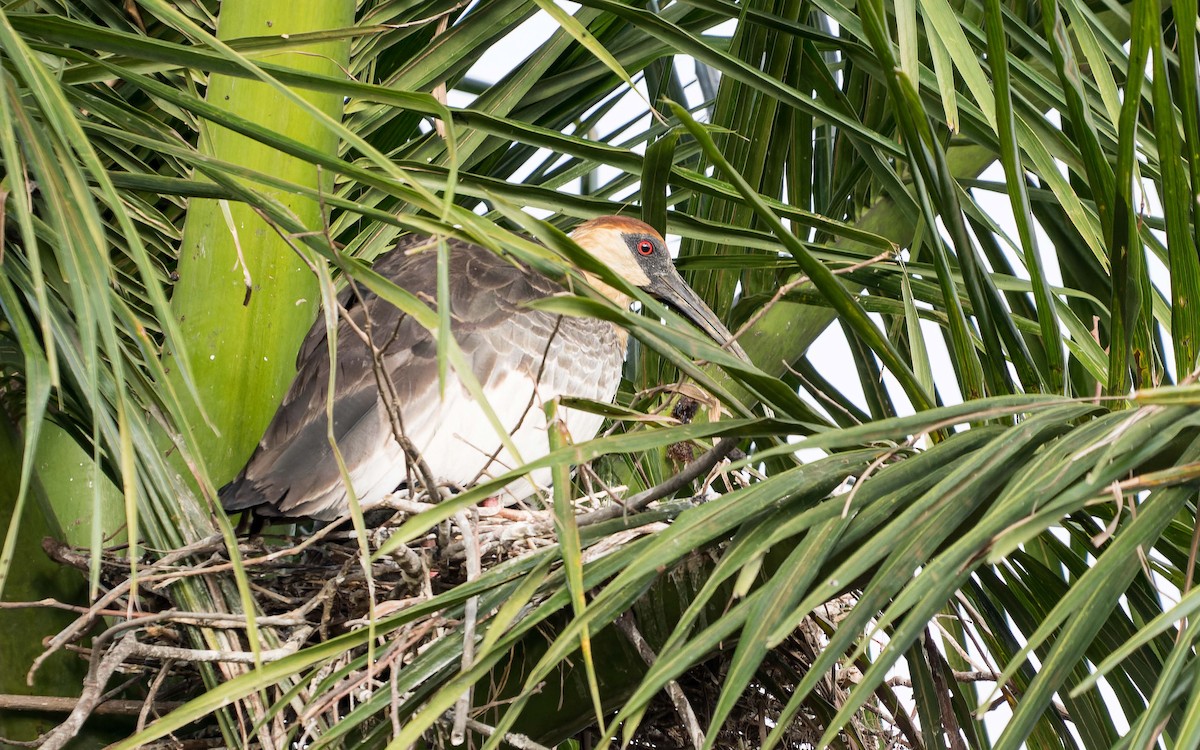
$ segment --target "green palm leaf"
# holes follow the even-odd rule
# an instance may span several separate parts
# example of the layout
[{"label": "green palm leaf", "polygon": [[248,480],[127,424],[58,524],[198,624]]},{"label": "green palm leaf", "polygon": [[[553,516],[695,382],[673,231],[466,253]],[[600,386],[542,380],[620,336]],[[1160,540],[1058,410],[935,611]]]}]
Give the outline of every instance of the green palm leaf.
[{"label": "green palm leaf", "polygon": [[[184,705],[121,739],[134,748],[172,733],[222,733],[226,745],[436,746],[449,736],[447,712],[472,687],[475,744],[561,743],[783,747],[1193,747],[1200,732],[1194,615],[1197,452],[1200,123],[1196,1],[1089,4],[1077,0],[866,3],[696,0],[640,4],[587,0],[574,11],[533,0],[397,3],[160,3],[118,6],[85,2],[9,3],[0,14],[0,487],[0,594],[85,601],[70,574],[52,581],[25,564],[34,527],[84,550],[92,601],[131,577],[149,577],[136,606],[192,613],[178,628],[181,647],[250,655],[237,664],[203,662],[162,682]],[[405,232],[448,233],[513,255],[553,276],[578,280],[578,265],[621,287],[561,235],[578,219],[618,212],[640,216],[680,238],[678,267],[741,339],[752,366],[700,340],[644,294],[641,314],[617,309],[593,293],[545,301],[546,310],[607,318],[629,329],[634,342],[617,405],[586,405],[611,417],[610,433],[534,461],[557,471],[555,516],[529,516],[529,540],[566,532],[564,548],[529,549],[465,581],[439,579],[398,610],[372,594],[361,602],[362,629],[280,625],[252,547],[240,547],[213,493],[239,469],[291,380],[299,340],[348,274],[439,329],[447,318],[364,268]],[[394,563],[505,483],[503,478],[412,513],[377,544],[357,513],[342,580],[376,593]],[[680,471],[670,456],[735,439],[743,453],[709,489],[674,490],[643,513],[569,513],[563,499],[607,483],[630,498]],[[0,685],[16,691],[50,624],[0,609]],[[209,577],[182,575],[171,552],[187,547],[232,563]],[[663,386],[708,399],[707,413],[680,425]],[[0,708],[0,737],[31,738],[37,729]],[[282,568],[342,548],[326,540],[273,562]],[[475,611],[473,659],[463,662],[466,613]],[[459,365],[460,351],[443,335],[443,366]],[[152,646],[155,636],[131,618],[128,631]],[[144,698],[152,676],[124,689]],[[566,467],[586,462],[568,489]]]}]

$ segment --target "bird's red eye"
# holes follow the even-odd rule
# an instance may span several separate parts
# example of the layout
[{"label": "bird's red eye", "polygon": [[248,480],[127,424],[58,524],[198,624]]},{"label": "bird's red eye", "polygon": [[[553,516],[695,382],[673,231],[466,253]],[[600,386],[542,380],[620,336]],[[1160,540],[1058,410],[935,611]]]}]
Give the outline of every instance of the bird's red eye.
[{"label": "bird's red eye", "polygon": [[654,251],[654,246],[652,242],[648,240],[640,240],[637,245],[637,250],[640,255],[647,256],[652,255]]}]

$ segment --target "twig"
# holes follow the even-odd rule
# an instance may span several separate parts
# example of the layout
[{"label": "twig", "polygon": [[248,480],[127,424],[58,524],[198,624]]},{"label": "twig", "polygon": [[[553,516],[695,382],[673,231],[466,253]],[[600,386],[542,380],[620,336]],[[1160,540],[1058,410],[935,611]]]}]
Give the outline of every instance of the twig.
[{"label": "twig", "polygon": [[927,435],[929,431],[924,431],[912,436],[904,442],[885,451],[875,458],[863,471],[846,494],[841,515],[842,520],[848,517],[854,499],[866,480],[888,461],[902,451],[913,448],[916,444]]},{"label": "twig", "polygon": [[[549,750],[551,749],[536,742],[526,735],[506,732],[503,736],[505,743],[519,750]],[[472,731],[488,737],[495,735],[497,730],[493,727],[468,718],[465,726]],[[443,720],[450,721],[450,716]]]},{"label": "twig", "polygon": [[398,683],[401,669],[394,668],[389,671],[389,679],[388,683],[389,691],[389,717],[392,728],[393,736],[399,735],[402,730],[402,725],[400,719],[400,704],[401,696]]},{"label": "twig", "polygon": [[146,697],[138,714],[136,730],[139,734],[144,728],[151,711],[155,710],[160,713],[164,706],[156,701],[158,693],[170,672],[173,665],[173,661],[166,661],[152,681]]},{"label": "twig", "polygon": [[[255,653],[248,652],[208,649],[196,649],[137,643],[131,654],[143,658],[163,660],[171,659],[189,662],[217,662],[239,664],[256,664]],[[259,656],[262,663],[273,662],[294,654],[299,651],[313,631],[313,627],[307,626],[298,629],[284,644],[278,648],[260,651]]]},{"label": "twig", "polygon": [[139,750],[218,750],[225,747],[224,740],[220,737],[208,739],[190,739],[184,740],[172,738],[145,744],[140,746]]},{"label": "twig", "polygon": [[402,662],[406,653],[418,644],[427,640],[443,623],[440,619],[435,618],[405,629],[403,633],[394,638],[387,648],[372,667],[349,675],[330,687],[318,696],[313,696],[312,702],[297,712],[297,720],[306,725],[322,712],[334,709],[340,701],[353,694],[362,692],[365,684],[370,691],[369,682],[374,675],[387,668],[398,669],[394,662]]},{"label": "twig", "polygon": [[[53,637],[47,645],[46,650],[34,660],[27,674],[27,683],[31,685],[39,668],[48,658],[67,644],[82,638],[100,616],[108,611],[108,606],[129,593],[132,585],[132,579],[127,579],[114,587],[89,607],[86,612]],[[146,569],[146,573],[138,577],[138,585],[145,586],[158,582],[167,583],[186,577],[210,575],[234,569],[232,563],[228,563],[165,573],[149,573],[164,569],[199,552],[226,548],[220,535],[213,535],[168,553]],[[297,554],[332,532],[332,527],[326,527],[289,549],[279,550],[256,559],[243,561],[245,567],[255,564],[262,564],[284,556]],[[64,546],[53,540],[43,540],[43,549],[55,560]],[[219,616],[230,619],[237,616],[208,613],[196,617]]]},{"label": "twig", "polygon": [[948,685],[946,681],[946,672],[950,671],[943,657],[934,644],[934,637],[932,632],[927,629],[922,640],[927,663],[930,669],[935,693],[942,719],[944,723],[943,730],[949,741],[950,750],[967,750],[962,737],[962,731],[958,724],[956,716],[954,712]]},{"label": "twig", "polygon": [[[0,710],[69,713],[78,705],[79,699],[72,697],[32,695],[0,694]],[[140,700],[118,700],[111,699],[96,704],[91,713],[95,715],[110,715],[137,716],[144,705],[152,705]],[[179,701],[162,701],[152,703],[153,707],[166,711],[170,711],[184,704]]]},{"label": "twig", "polygon": [[[479,547],[475,529],[475,518],[468,517],[468,511],[464,510],[455,514],[455,519],[461,532],[466,552],[465,559],[468,583],[477,579],[482,573]],[[464,609],[462,667],[462,673],[467,673],[474,664],[474,644],[478,613],[478,596],[473,596],[466,601]],[[469,685],[455,706],[451,735],[451,744],[462,745],[465,739],[465,733],[472,696],[472,689]]]},{"label": "twig", "polygon": [[[6,601],[0,602],[0,610],[11,609],[29,609],[52,608],[80,614],[88,614],[93,611],[89,607],[65,603],[52,598],[46,598],[41,600],[31,601]],[[96,614],[107,617],[125,617],[129,614],[125,608],[118,609],[102,610]],[[138,617],[144,614],[134,612],[133,616]]]},{"label": "twig", "polygon": [[[687,698],[677,680],[669,680],[665,688],[668,696],[681,720],[695,750],[701,750],[705,743],[705,735]],[[637,628],[631,613],[625,612],[614,622],[634,647],[647,666],[653,666],[658,657]]]},{"label": "twig", "polygon": [[[53,561],[61,565],[73,568],[85,572],[90,572],[91,556],[79,552],[60,540],[48,536],[42,538],[41,545],[46,555]],[[125,574],[126,568],[101,560],[101,566],[116,568],[121,574]]]},{"label": "twig", "polygon": [[[962,671],[952,670],[951,674],[955,682],[960,683],[987,682],[994,682],[1000,679],[1000,674],[995,672],[987,671]],[[911,688],[913,684],[910,678],[902,676],[893,676],[886,681],[888,685],[894,687],[906,687]]]},{"label": "twig", "polygon": [[[83,680],[81,694],[75,706],[65,721],[45,735],[41,746],[42,750],[59,750],[75,737],[88,717],[101,701],[103,690],[112,674],[132,655],[137,645],[135,636],[132,632],[127,634],[101,658],[104,649],[97,647],[94,651],[89,664],[88,673]],[[104,640],[102,635],[97,641]]]},{"label": "twig", "polygon": [[[448,88],[445,79],[441,79],[435,86],[431,93],[434,99],[444,107],[447,105],[448,95]],[[448,27],[449,14],[440,16],[437,23],[434,34],[435,39],[445,33]],[[440,138],[446,139],[448,124],[438,117],[434,122],[435,131]]]},{"label": "twig", "polygon": [[387,347],[391,345],[396,333],[381,347],[375,343],[371,316],[363,292],[358,283],[351,279],[347,288],[357,301],[358,307],[363,313],[362,326],[358,325],[349,309],[335,296],[334,300],[337,306],[337,315],[368,349],[371,355],[372,371],[380,397],[383,401],[388,414],[393,436],[405,454],[409,487],[414,485],[414,479],[419,478],[429,494],[437,495],[439,485],[420,453],[407,436],[394,383],[386,367],[384,356]]},{"label": "twig", "polygon": [[[767,303],[759,307],[756,311],[738,330],[732,337],[731,341],[736,341],[774,307],[782,298],[810,280],[807,276],[802,275],[781,286]],[[895,250],[887,250],[869,259],[847,266],[835,269],[831,272],[836,275],[846,274],[895,257]]]},{"label": "twig", "polygon": [[[476,507],[477,512],[480,518],[500,518],[508,521],[536,523],[550,518],[549,514],[543,511],[529,510],[499,506],[493,507]],[[385,497],[367,507],[372,510],[383,509],[392,510],[415,516],[421,513],[438,508],[437,504],[414,500],[395,494]],[[342,519],[350,517],[345,515]]]},{"label": "twig", "polygon": [[[1197,558],[1200,553],[1200,523],[1194,527],[1187,560],[1184,584],[1180,596],[1182,597],[1187,595],[1193,587]],[[1186,618],[1184,622],[1179,624],[1176,635],[1176,644],[1180,641],[1183,636],[1184,629],[1187,625]]]},{"label": "twig", "polygon": [[[44,652],[34,659],[26,676],[27,685],[32,685],[36,674],[43,662],[65,645],[81,638],[92,625],[99,616],[98,612],[105,611],[110,604],[120,599],[124,594],[128,592],[132,584],[131,580],[126,580],[103,596],[93,604],[88,613],[78,618],[51,639]],[[143,576],[142,583],[146,582]]]},{"label": "twig", "polygon": [[613,504],[578,516],[576,522],[580,527],[590,525],[617,518],[627,512],[638,512],[656,500],[669,496],[700,476],[706,475],[710,469],[736,448],[740,441],[736,438],[722,438],[717,444],[685,467],[679,472],[658,485],[626,499],[624,505]]}]

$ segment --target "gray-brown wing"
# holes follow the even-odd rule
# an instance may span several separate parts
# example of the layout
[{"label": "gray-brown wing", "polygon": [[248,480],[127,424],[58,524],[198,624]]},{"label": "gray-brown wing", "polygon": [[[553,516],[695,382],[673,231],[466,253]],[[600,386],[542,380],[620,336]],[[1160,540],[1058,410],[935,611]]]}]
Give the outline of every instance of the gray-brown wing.
[{"label": "gray-brown wing", "polygon": [[[260,512],[273,515],[333,517],[345,509],[327,507],[331,502],[345,502],[340,473],[329,442],[326,405],[329,371],[324,322],[319,320],[302,345],[296,380],[243,472],[220,495],[228,511],[260,506]],[[472,245],[451,239],[450,290],[452,329],[478,380],[486,386],[503,370],[517,368],[538,370],[556,328],[601,325],[599,321],[563,319],[526,308],[524,303],[562,290],[554,282]],[[369,319],[372,339],[384,352],[385,369],[392,375],[403,420],[415,423],[430,417],[437,404],[436,341],[423,327],[377,296],[364,291],[362,302],[350,307],[350,317],[361,331]],[[391,426],[380,417],[379,394],[370,349],[344,319],[338,329],[337,377],[333,433],[352,474],[356,463],[377,460],[376,454],[386,444]],[[431,302],[436,296],[436,252],[406,256],[405,250],[428,240],[418,237],[381,258],[375,269],[407,290]]]}]

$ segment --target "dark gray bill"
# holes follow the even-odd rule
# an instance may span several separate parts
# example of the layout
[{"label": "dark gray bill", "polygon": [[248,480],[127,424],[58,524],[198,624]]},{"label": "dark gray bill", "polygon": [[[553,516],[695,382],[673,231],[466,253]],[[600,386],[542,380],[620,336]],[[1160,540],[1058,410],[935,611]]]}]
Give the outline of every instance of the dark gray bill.
[{"label": "dark gray bill", "polygon": [[657,298],[671,306],[720,345],[744,361],[750,362],[749,358],[724,325],[699,296],[676,274],[662,274],[653,279],[647,291]]}]

